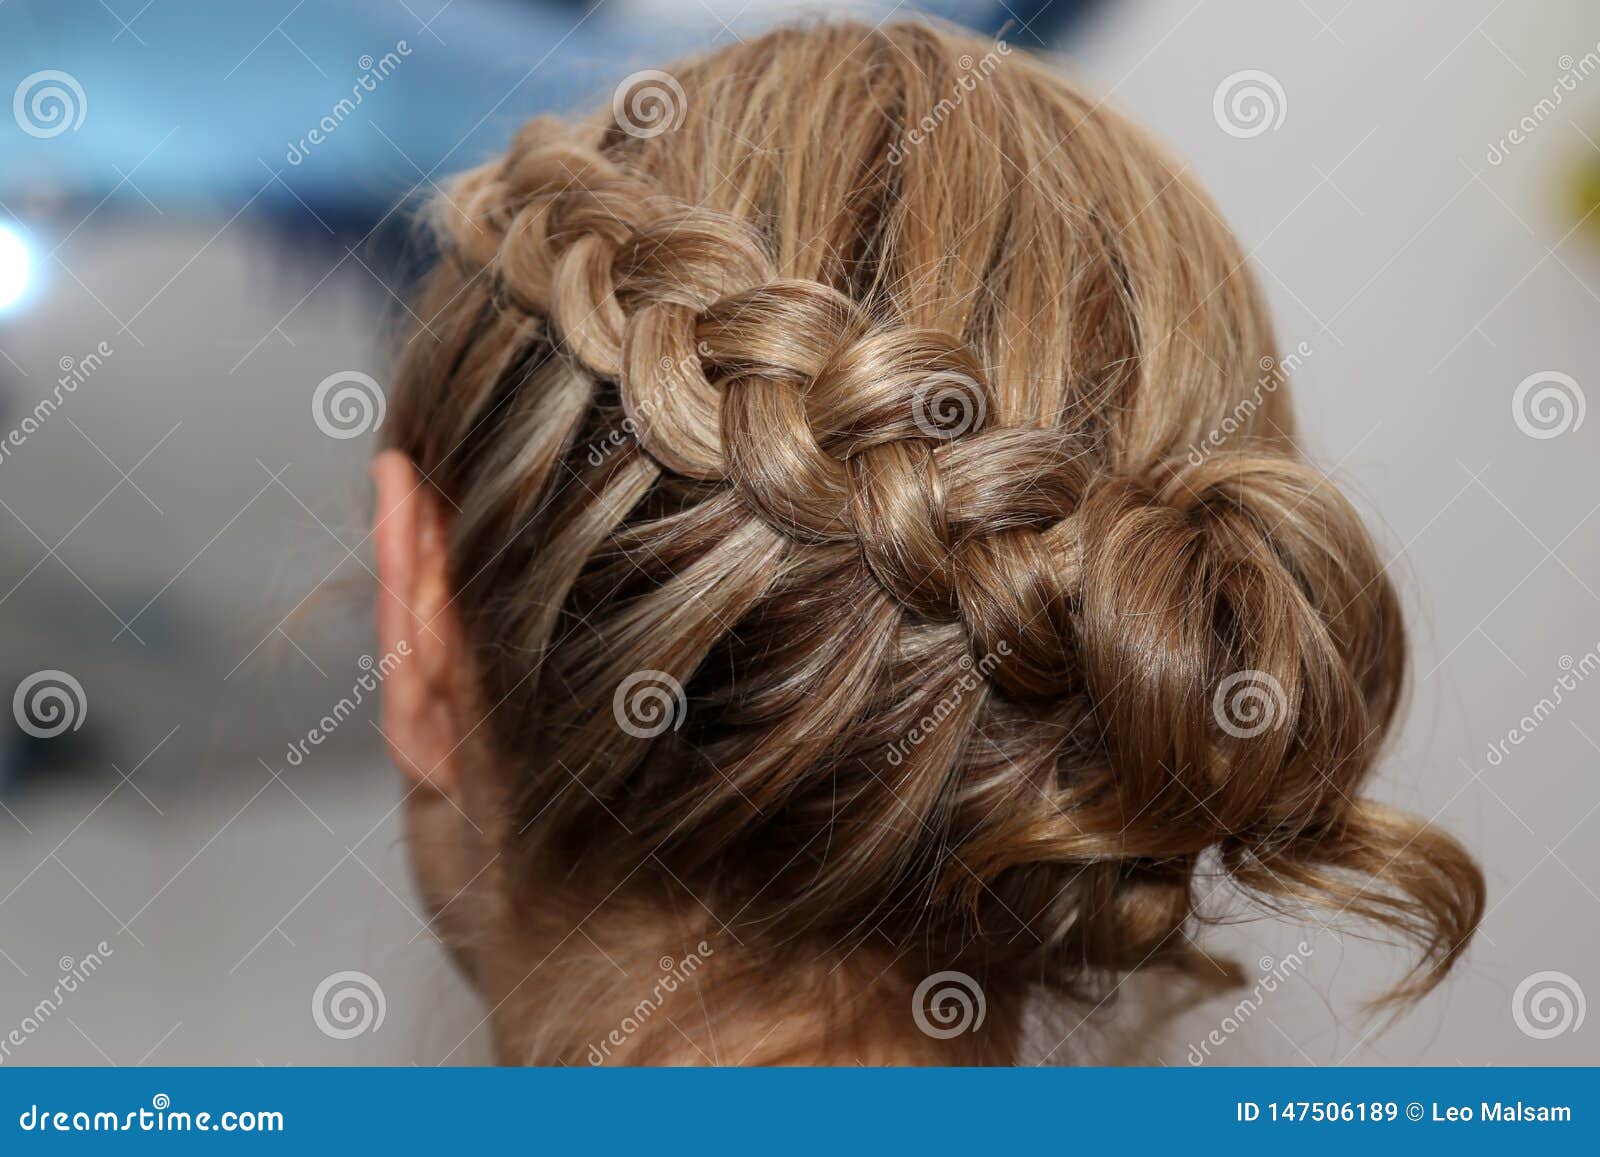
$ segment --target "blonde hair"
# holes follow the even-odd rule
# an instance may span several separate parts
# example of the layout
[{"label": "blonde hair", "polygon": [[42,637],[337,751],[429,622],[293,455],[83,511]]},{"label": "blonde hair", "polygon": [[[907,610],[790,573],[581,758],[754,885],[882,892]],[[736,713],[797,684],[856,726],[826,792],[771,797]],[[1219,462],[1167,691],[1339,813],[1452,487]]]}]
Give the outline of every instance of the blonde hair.
[{"label": "blonde hair", "polygon": [[1396,710],[1406,662],[1401,614],[1387,574],[1355,510],[1296,450],[1285,390],[1259,385],[1276,354],[1262,300],[1233,238],[1205,197],[1138,131],[1021,53],[919,24],[830,23],[781,29],[672,69],[654,124],[634,124],[635,103],[579,124],[544,117],[524,125],[506,155],[463,176],[437,212],[443,242],[391,400],[388,436],[452,504],[451,566],[494,757],[519,787],[511,827],[526,877],[605,895],[671,877],[707,911],[706,927],[737,936],[751,975],[868,952],[907,994],[931,971],[960,970],[983,985],[991,1024],[950,1047],[969,1060],[1014,1059],[1022,999],[1031,988],[1091,999],[1132,970],[1161,966],[1225,975],[1191,940],[1218,874],[1266,900],[1372,920],[1417,942],[1420,960],[1393,997],[1425,992],[1457,957],[1482,914],[1482,875],[1449,837],[1361,795]]}]

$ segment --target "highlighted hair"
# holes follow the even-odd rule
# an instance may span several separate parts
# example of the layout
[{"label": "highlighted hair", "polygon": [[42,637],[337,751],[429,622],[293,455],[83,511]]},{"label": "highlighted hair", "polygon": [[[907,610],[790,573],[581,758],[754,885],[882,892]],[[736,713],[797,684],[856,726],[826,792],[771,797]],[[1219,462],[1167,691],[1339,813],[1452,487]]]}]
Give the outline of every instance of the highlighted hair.
[{"label": "highlighted hair", "polygon": [[[1220,869],[1263,899],[1373,921],[1418,945],[1417,967],[1394,996],[1421,994],[1456,960],[1482,913],[1483,878],[1456,842],[1362,796],[1403,687],[1406,646],[1396,595],[1359,516],[1296,449],[1285,390],[1258,388],[1275,349],[1261,299],[1234,240],[1203,195],[1143,135],[1038,65],[1010,52],[966,83],[993,46],[917,25],[830,24],[780,30],[673,69],[662,132],[614,120],[529,122],[505,156],[463,176],[437,211],[443,255],[424,292],[385,429],[454,506],[452,565],[495,757],[518,782],[517,849],[598,892],[669,874],[752,951],[827,962],[866,946],[910,986],[941,968],[980,978],[1000,1035],[1030,987],[1092,998],[1132,970],[1162,966],[1220,975],[1193,943],[1205,875]],[[643,671],[667,687],[663,727],[619,726],[618,688]],[[979,1057],[1004,1058],[1015,1044],[991,1035]]]}]

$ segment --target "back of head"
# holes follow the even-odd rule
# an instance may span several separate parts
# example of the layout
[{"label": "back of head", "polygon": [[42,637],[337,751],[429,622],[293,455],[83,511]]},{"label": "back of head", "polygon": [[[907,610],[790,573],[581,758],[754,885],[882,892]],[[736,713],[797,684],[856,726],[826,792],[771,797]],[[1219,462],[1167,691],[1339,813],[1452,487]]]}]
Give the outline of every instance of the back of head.
[{"label": "back of head", "polygon": [[992,1023],[952,1057],[1013,1057],[1019,1007],[1033,988],[1092,999],[1130,970],[1163,966],[1222,977],[1191,940],[1207,893],[1222,876],[1269,901],[1375,920],[1417,941],[1421,961],[1397,996],[1423,992],[1455,958],[1481,912],[1481,877],[1453,841],[1361,796],[1396,709],[1406,657],[1397,599],[1361,521],[1333,484],[1299,457],[1265,308],[1234,240],[1202,193],[1139,132],[1015,50],[922,25],[785,27],[619,90],[614,108],[582,124],[540,118],[521,129],[507,155],[464,176],[437,211],[444,243],[390,404],[389,436],[449,502],[451,571],[484,721],[475,741],[515,790],[506,832],[519,879],[539,888],[660,905],[659,885],[682,889],[678,914],[727,939],[752,985],[781,972],[793,1001],[814,1001],[844,961],[909,994],[929,973],[958,970],[981,984]]}]

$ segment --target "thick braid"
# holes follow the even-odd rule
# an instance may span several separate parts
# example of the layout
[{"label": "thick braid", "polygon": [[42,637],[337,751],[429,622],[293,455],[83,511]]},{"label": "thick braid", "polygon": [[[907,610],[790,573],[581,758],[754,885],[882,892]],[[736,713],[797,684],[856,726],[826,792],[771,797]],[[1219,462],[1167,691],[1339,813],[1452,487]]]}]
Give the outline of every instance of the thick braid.
[{"label": "thick braid", "polygon": [[663,196],[600,154],[530,128],[502,163],[466,175],[455,195],[463,211],[454,231],[462,258],[482,263],[507,303],[547,319],[569,352],[597,375],[615,378],[643,448],[665,469],[698,479],[726,479],[764,520],[802,542],[856,541],[878,582],[905,605],[932,618],[967,622],[975,652],[1015,655],[1002,676],[1018,693],[1048,695],[1070,690],[1073,666],[1065,642],[1079,546],[1070,534],[1048,532],[1074,513],[1088,480],[1081,452],[1059,430],[987,428],[990,400],[982,366],[965,341],[944,333],[877,323],[842,292],[817,282],[780,279],[750,226]]},{"label": "thick braid", "polygon": [[[1253,814],[1301,749],[1336,752],[1353,768],[1367,765],[1374,723],[1363,697],[1390,711],[1395,688],[1359,686],[1362,651],[1382,614],[1340,561],[1321,554],[1317,537],[1294,541],[1301,506],[1344,535],[1365,537],[1355,512],[1308,467],[1282,455],[1156,464],[1134,476],[1112,469],[1062,429],[994,427],[985,369],[965,342],[951,335],[876,321],[843,292],[817,282],[781,279],[750,225],[675,201],[591,148],[530,128],[504,163],[466,176],[459,196],[476,225],[459,238],[464,259],[484,258],[504,300],[548,320],[568,351],[594,373],[614,379],[641,446],[662,468],[694,479],[725,480],[764,522],[802,543],[854,542],[875,580],[900,604],[929,619],[962,624],[972,656],[1005,656],[984,670],[1012,696],[1046,699],[1087,691],[1124,788],[1143,804],[1173,806],[1163,767],[1230,768],[1254,773],[1260,792],[1236,794],[1240,814]],[[1200,692],[1238,671],[1260,673],[1273,709],[1294,718],[1307,682],[1340,700],[1340,709],[1307,714],[1301,728],[1274,728],[1256,742],[1193,746],[1215,708]]]},{"label": "thick braid", "polygon": [[[1146,820],[1123,833],[1124,846],[1160,848],[1163,819],[1182,819],[1216,776],[1257,784],[1211,818],[1229,832],[1248,822],[1290,823],[1332,805],[1370,761],[1378,719],[1391,710],[1395,687],[1360,685],[1362,653],[1388,608],[1369,597],[1379,577],[1323,550],[1322,543],[1365,537],[1358,516],[1311,468],[1289,457],[1218,454],[1198,464],[1177,460],[1117,471],[1078,437],[1059,428],[996,427],[984,366],[960,337],[876,320],[841,290],[816,282],[781,278],[750,225],[671,199],[596,151],[526,133],[530,146],[491,171],[468,174],[461,198],[483,235],[462,238],[463,259],[485,257],[501,301],[548,321],[554,337],[593,374],[614,379],[643,451],[668,472],[727,484],[763,522],[802,544],[853,543],[878,584],[901,605],[932,621],[961,623],[971,656],[1005,656],[982,667],[990,680],[1019,700],[1088,695],[1125,804]],[[1262,682],[1263,707],[1296,724],[1217,737],[1210,688],[1241,671]],[[1278,782],[1301,776],[1300,760],[1327,762],[1318,793],[1280,796]],[[1171,791],[1172,769],[1192,769],[1198,780],[1188,793]],[[1310,685],[1324,708],[1301,712]]]}]

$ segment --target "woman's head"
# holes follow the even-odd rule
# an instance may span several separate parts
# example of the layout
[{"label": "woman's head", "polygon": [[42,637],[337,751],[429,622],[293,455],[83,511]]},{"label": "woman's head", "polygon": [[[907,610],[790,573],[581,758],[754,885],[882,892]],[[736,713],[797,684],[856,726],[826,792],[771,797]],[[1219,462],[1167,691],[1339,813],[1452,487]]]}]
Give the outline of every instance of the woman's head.
[{"label": "woman's head", "polygon": [[705,942],[719,995],[788,1019],[777,1039],[802,1054],[822,1039],[917,1037],[910,995],[930,973],[961,971],[983,989],[989,1022],[947,1046],[949,1058],[1011,1058],[1025,993],[1100,994],[1131,970],[1164,966],[1225,980],[1191,940],[1211,891],[1230,882],[1270,902],[1377,920],[1421,948],[1403,996],[1422,991],[1455,959],[1481,911],[1481,877],[1454,842],[1362,796],[1404,680],[1400,611],[1383,565],[1353,508],[1299,455],[1266,312],[1234,238],[1181,170],[1136,130],[1015,50],[922,26],[833,24],[781,29],[626,87],[598,119],[529,122],[503,157],[465,175],[436,208],[442,254],[425,287],[391,400],[377,534],[386,640],[411,639],[418,656],[388,682],[394,754],[421,782],[415,833],[423,888],[488,989],[472,945],[539,926],[546,943]]}]

